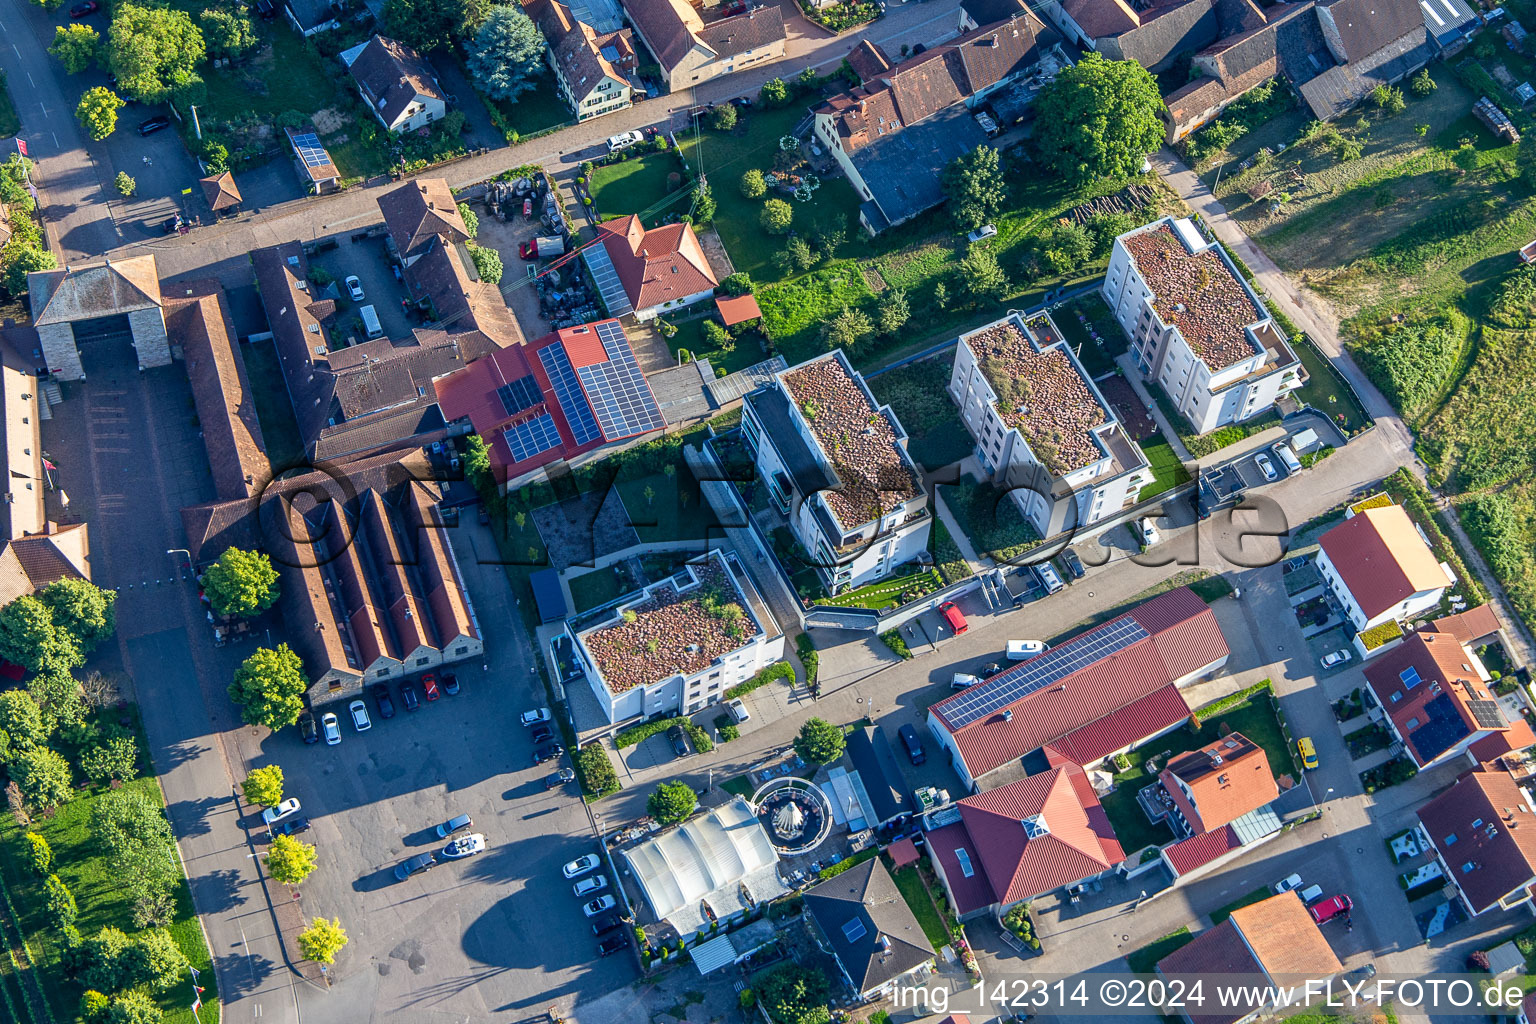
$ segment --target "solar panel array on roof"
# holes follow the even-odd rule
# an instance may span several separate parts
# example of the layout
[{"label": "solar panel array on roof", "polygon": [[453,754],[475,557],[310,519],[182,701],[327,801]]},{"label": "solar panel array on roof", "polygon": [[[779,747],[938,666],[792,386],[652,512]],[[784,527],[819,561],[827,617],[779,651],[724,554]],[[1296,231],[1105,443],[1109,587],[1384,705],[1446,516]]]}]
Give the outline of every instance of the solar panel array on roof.
[{"label": "solar panel array on roof", "polygon": [[635,311],[622,282],[603,244],[587,245],[581,251],[610,317],[619,317]]},{"label": "solar panel array on roof", "polygon": [[1496,729],[1504,727],[1507,723],[1497,701],[1480,699],[1475,699],[1467,702],[1468,709],[1480,727],[1486,729]]},{"label": "solar panel array on roof", "polygon": [[1442,693],[1426,703],[1422,709],[1428,718],[1424,724],[1409,732],[1408,737],[1416,750],[1420,763],[1429,763],[1469,734],[1470,730],[1455,707],[1455,701],[1450,694]]},{"label": "solar panel array on roof", "polygon": [[601,435],[580,387],[568,356],[560,344],[549,344],[538,352],[554,388],[572,433],[575,444],[581,446],[600,439]]},{"label": "solar panel array on roof", "polygon": [[608,362],[579,367],[577,373],[601,425],[604,437],[614,439],[632,436],[664,427],[665,421],[637,365],[621,327],[616,322],[608,321],[595,325],[608,357]]},{"label": "solar panel array on roof", "polygon": [[519,462],[561,445],[561,440],[552,416],[546,413],[525,422],[511,427],[504,432],[504,436],[515,462]]},{"label": "solar panel array on roof", "polygon": [[513,415],[539,404],[542,400],[542,393],[535,379],[530,373],[498,388],[497,394],[503,404],[507,415]]},{"label": "solar panel array on roof", "polygon": [[1030,694],[1054,683],[1088,665],[1116,653],[1150,635],[1135,619],[1123,618],[1066,643],[968,689],[945,703],[941,710],[952,729],[958,729],[983,718]]},{"label": "solar panel array on roof", "polygon": [[292,138],[293,145],[307,167],[322,167],[332,163],[331,159],[319,139],[317,133],[310,132],[306,133],[295,134]]}]

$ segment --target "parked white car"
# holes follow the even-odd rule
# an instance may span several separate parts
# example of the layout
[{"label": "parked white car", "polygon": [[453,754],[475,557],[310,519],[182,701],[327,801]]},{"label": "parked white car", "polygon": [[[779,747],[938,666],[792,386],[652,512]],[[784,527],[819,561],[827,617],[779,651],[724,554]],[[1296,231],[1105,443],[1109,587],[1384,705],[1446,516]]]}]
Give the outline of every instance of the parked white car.
[{"label": "parked white car", "polygon": [[728,702],[727,707],[735,722],[739,724],[744,723],[750,719],[750,714],[745,707],[744,702],[739,698],[735,698]]},{"label": "parked white car", "polygon": [[952,688],[958,690],[964,689],[981,683],[982,681],[978,676],[967,673],[955,673],[952,678]]},{"label": "parked white car", "polygon": [[1297,889],[1302,885],[1302,879],[1299,873],[1293,873],[1272,886],[1273,891],[1277,894],[1282,894]]},{"label": "parked white car", "polygon": [[576,878],[593,870],[599,865],[600,859],[597,854],[589,853],[564,865],[563,872],[566,878]]},{"label": "parked white car", "polygon": [[1273,482],[1279,478],[1279,474],[1272,460],[1264,453],[1261,452],[1254,455],[1254,461],[1267,480]]},{"label": "parked white car", "polygon": [[996,236],[997,231],[994,225],[990,224],[986,224],[975,230],[968,233],[967,238],[969,242],[976,243]]},{"label": "parked white car", "polygon": [[351,299],[355,302],[362,302],[365,298],[365,293],[359,278],[354,275],[345,278],[344,284]]},{"label": "parked white car", "polygon": [[612,894],[599,897],[583,905],[583,913],[588,917],[594,917],[616,906],[616,899]]},{"label": "parked white car", "polygon": [[355,700],[349,704],[349,710],[356,732],[363,732],[371,729],[371,722],[365,704],[362,700]]},{"label": "parked white car", "polygon": [[608,882],[604,875],[595,875],[576,882],[573,886],[574,894],[578,897],[585,897],[607,888]]},{"label": "parked white car", "polygon": [[1341,649],[1324,655],[1321,660],[1321,664],[1323,668],[1332,668],[1346,663],[1352,660],[1352,652],[1347,649]]},{"label": "parked white car", "polygon": [[261,812],[263,821],[268,827],[299,812],[301,807],[300,802],[296,797],[290,797],[274,807],[268,807]]},{"label": "parked white car", "polygon": [[1301,471],[1303,467],[1291,446],[1284,440],[1271,445],[1271,450],[1285,467],[1289,473],[1293,474]]},{"label": "parked white car", "polygon": [[520,724],[525,727],[533,726],[541,723],[545,723],[551,721],[551,714],[549,708],[535,708],[523,713],[520,718]]},{"label": "parked white car", "polygon": [[335,713],[327,712],[321,717],[321,728],[327,745],[338,745],[341,741],[341,737],[338,718]]},{"label": "parked white car", "polygon": [[1161,538],[1152,517],[1143,517],[1135,521],[1135,531],[1142,542],[1146,547],[1151,547],[1160,542]]},{"label": "parked white car", "polygon": [[610,153],[625,149],[644,141],[644,135],[638,131],[629,131],[608,138],[607,146]]}]

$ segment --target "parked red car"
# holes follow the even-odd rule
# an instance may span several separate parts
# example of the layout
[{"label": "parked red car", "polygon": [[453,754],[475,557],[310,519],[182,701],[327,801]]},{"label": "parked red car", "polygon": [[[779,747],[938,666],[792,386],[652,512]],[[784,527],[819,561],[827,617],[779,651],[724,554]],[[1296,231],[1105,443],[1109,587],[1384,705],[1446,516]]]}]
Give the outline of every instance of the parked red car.
[{"label": "parked red car", "polygon": [[1343,894],[1339,894],[1310,907],[1310,912],[1315,922],[1320,925],[1342,914],[1347,915],[1352,909],[1353,904],[1349,896]]},{"label": "parked red car", "polygon": [[535,240],[530,239],[519,244],[518,252],[520,257],[524,260],[531,261],[538,258],[537,245]]},{"label": "parked red car", "polygon": [[425,698],[429,702],[438,700],[442,695],[436,676],[430,673],[423,676],[421,680]]},{"label": "parked red car", "polygon": [[523,216],[527,219],[531,219],[533,212],[533,205],[532,198],[525,198],[523,206]]},{"label": "parked red car", "polygon": [[968,631],[968,624],[963,615],[953,602],[946,602],[940,606],[940,611],[946,622],[957,636]]},{"label": "parked red car", "polygon": [[721,10],[723,16],[734,16],[745,12],[748,8],[747,0],[730,0],[730,2],[723,4]]}]

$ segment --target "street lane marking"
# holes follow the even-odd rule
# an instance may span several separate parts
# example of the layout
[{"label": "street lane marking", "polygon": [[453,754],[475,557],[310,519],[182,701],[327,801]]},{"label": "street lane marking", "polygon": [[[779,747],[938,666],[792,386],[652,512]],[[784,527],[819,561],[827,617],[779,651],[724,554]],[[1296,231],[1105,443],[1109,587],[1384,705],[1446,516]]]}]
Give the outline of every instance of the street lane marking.
[{"label": "street lane marking", "polygon": [[27,72],[27,75],[29,83],[35,90],[35,82],[29,72]]}]

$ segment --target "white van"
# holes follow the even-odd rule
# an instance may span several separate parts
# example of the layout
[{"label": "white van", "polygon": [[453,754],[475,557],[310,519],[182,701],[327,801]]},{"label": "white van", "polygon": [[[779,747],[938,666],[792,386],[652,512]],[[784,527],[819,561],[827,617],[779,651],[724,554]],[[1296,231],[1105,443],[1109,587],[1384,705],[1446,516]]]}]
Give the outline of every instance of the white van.
[{"label": "white van", "polygon": [[366,339],[373,340],[383,337],[384,333],[374,306],[370,304],[360,307],[358,312],[364,326]]},{"label": "white van", "polygon": [[1285,466],[1289,474],[1293,474],[1301,471],[1302,465],[1290,445],[1284,440],[1271,445],[1271,450],[1275,455]]},{"label": "white van", "polygon": [[1032,567],[1038,579],[1048,594],[1054,594],[1064,589],[1065,585],[1056,571],[1049,563],[1043,562]]},{"label": "white van", "polygon": [[1047,644],[1039,640],[1009,640],[1007,646],[1007,658],[1011,661],[1027,660],[1050,649]]}]

